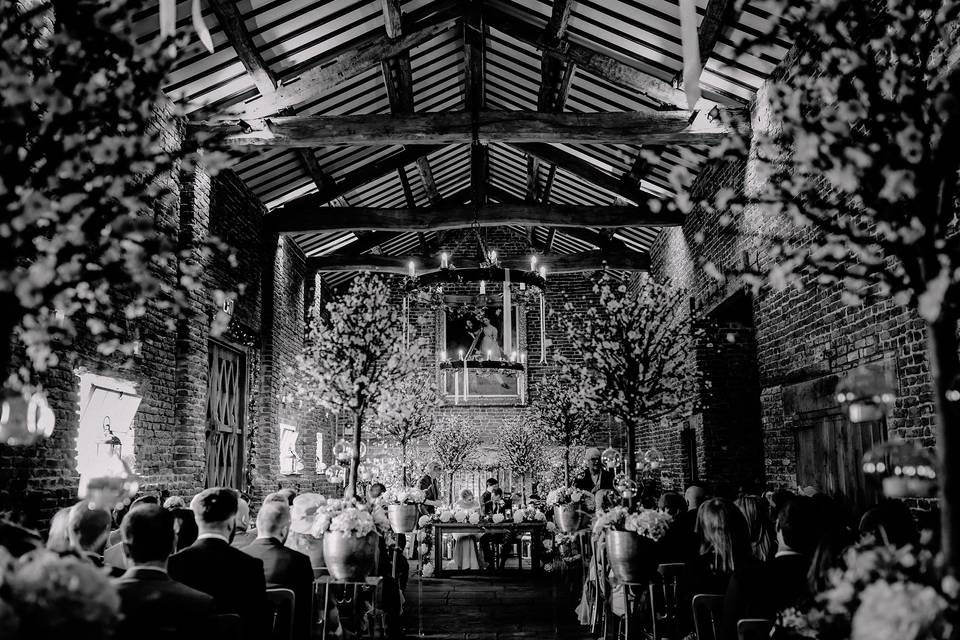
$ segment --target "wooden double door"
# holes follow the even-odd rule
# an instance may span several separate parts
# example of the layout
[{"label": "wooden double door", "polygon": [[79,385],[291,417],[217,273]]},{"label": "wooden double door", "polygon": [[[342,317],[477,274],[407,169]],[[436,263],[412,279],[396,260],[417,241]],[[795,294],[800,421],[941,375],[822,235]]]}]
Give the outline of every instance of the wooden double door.
[{"label": "wooden double door", "polygon": [[242,489],[244,480],[244,455],[246,436],[246,357],[244,352],[219,342],[209,341],[206,425],[206,463],[205,486]]}]

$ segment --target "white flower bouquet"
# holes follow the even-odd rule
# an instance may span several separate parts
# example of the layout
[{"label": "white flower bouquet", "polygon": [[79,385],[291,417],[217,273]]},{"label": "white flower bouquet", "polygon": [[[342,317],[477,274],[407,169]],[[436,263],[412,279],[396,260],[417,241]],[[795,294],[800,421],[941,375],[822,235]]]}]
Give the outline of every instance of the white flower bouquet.
[{"label": "white flower bouquet", "polygon": [[593,496],[590,492],[570,487],[560,487],[549,492],[546,498],[546,505],[549,507],[557,507],[571,504],[589,507],[593,507]]},{"label": "white flower bouquet", "polygon": [[596,537],[608,530],[632,532],[654,541],[659,541],[667,532],[672,521],[670,516],[653,509],[643,509],[632,514],[626,507],[618,506],[598,515],[593,526],[593,532]]},{"label": "white flower bouquet", "polygon": [[538,509],[532,506],[525,507],[514,509],[513,514],[513,521],[518,524],[525,522],[546,522],[546,515]]},{"label": "white flower bouquet", "polygon": [[397,504],[418,505],[423,503],[426,499],[426,495],[424,491],[417,488],[409,487],[393,491],[389,495],[388,504]]},{"label": "white flower bouquet", "polygon": [[333,533],[338,533],[343,536],[350,536],[358,538],[363,538],[376,529],[372,513],[362,508],[355,507],[345,509],[332,518],[329,527],[329,531]]},{"label": "white flower bouquet", "polygon": [[361,538],[374,531],[390,540],[392,536],[392,529],[388,518],[381,507],[361,504],[352,499],[335,500],[331,499],[318,509],[314,523],[312,534],[318,537],[327,532],[334,532],[346,536]]}]

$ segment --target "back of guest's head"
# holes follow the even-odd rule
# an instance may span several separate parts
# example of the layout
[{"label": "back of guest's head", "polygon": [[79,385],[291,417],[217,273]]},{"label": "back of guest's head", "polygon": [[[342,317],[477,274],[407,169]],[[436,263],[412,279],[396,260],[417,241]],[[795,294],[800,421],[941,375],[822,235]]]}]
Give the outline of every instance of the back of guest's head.
[{"label": "back of guest's head", "polygon": [[176,537],[176,550],[179,551],[190,546],[197,540],[199,533],[194,512],[189,509],[184,508],[172,510],[171,514],[173,518],[173,524]]},{"label": "back of guest's head", "polygon": [[781,542],[795,552],[811,555],[818,544],[822,527],[818,520],[815,505],[812,499],[806,496],[795,495],[781,506],[777,519],[777,529]]},{"label": "back of guest's head", "polygon": [[661,494],[658,502],[658,506],[661,511],[673,517],[675,517],[687,510],[687,503],[683,496],[674,491],[667,491]]},{"label": "back of guest's head", "polygon": [[372,498],[377,498],[381,496],[385,493],[386,489],[385,485],[380,482],[373,482],[369,487],[368,491],[368,495]]},{"label": "back of guest's head", "polygon": [[288,506],[292,506],[293,501],[298,494],[297,490],[289,487],[280,489],[275,493],[281,496],[287,502]]},{"label": "back of guest's head", "polygon": [[500,487],[496,487],[492,489],[491,493],[492,497],[499,498],[503,496],[504,495],[503,491]]},{"label": "back of guest's head", "polygon": [[916,544],[919,539],[919,535],[915,520],[909,508],[904,502],[897,500],[886,500],[870,508],[862,517],[859,524],[859,530],[862,536],[873,536],[879,543],[892,545],[898,548],[908,544]]},{"label": "back of guest's head", "polygon": [[751,556],[749,537],[746,520],[738,508],[730,502],[721,498],[716,498],[705,501],[699,508],[696,527],[701,539],[701,549],[703,553],[713,553],[714,568],[727,574],[734,571]]},{"label": "back of guest's head", "polygon": [[127,513],[121,526],[121,532],[124,550],[127,556],[136,564],[164,561],[173,551],[175,544],[174,517],[171,512],[155,504],[143,504],[133,508]]},{"label": "back of guest's head", "polygon": [[186,508],[187,504],[185,500],[182,496],[169,496],[163,503],[163,508],[172,511],[178,509]]},{"label": "back of guest's head", "polygon": [[767,501],[758,496],[744,495],[736,500],[735,504],[744,516],[747,523],[747,528],[753,554],[755,558],[761,561],[765,561],[772,556],[773,548],[772,524],[769,517]]},{"label": "back of guest's head", "polygon": [[497,479],[493,478],[488,478],[485,484],[488,489],[491,487],[497,486],[499,485],[499,481]]},{"label": "back of guest's head", "polygon": [[191,508],[195,515],[198,525],[217,525],[232,522],[238,513],[239,501],[237,494],[234,490],[226,488],[209,488],[196,495],[191,503]]},{"label": "back of guest's head", "polygon": [[465,501],[471,501],[474,499],[474,495],[471,489],[465,488],[460,491],[459,496],[460,500]]},{"label": "back of guest's head", "polygon": [[688,510],[698,509],[702,503],[703,504],[707,497],[706,489],[698,485],[691,485],[686,490],[684,496]]},{"label": "back of guest's head", "polygon": [[52,551],[59,552],[64,552],[70,549],[69,525],[71,509],[69,506],[58,510],[52,517],[46,543],[46,548]]},{"label": "back of guest's head", "polygon": [[250,509],[248,501],[242,498],[241,497],[238,501],[237,513],[235,517],[235,529],[239,532],[244,532],[249,529],[250,521]]},{"label": "back of guest's head", "polygon": [[75,505],[70,509],[68,531],[71,546],[78,550],[102,555],[110,533],[112,518],[109,511],[95,506],[86,500]]},{"label": "back of guest's head", "polygon": [[797,496],[797,494],[785,488],[779,488],[771,493],[769,500],[771,507],[770,511],[771,515],[771,519],[776,519],[780,511],[787,502]]},{"label": "back of guest's head", "polygon": [[263,504],[258,513],[256,523],[259,536],[270,536],[278,539],[284,541],[289,530],[291,519],[290,509],[286,502],[276,501],[270,501]]}]

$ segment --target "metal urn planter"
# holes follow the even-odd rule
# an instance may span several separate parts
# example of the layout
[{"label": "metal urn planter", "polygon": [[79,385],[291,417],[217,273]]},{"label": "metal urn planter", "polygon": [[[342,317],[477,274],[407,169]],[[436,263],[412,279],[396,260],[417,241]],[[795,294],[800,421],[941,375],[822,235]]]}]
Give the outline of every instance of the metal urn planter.
[{"label": "metal urn planter", "polygon": [[633,532],[623,531],[607,531],[606,536],[606,554],[612,572],[617,579],[624,582],[639,583],[648,581],[652,574],[655,542]]},{"label": "metal urn planter", "polygon": [[388,506],[387,514],[393,531],[397,533],[411,533],[415,531],[418,520],[418,509],[416,505],[406,504],[393,504]]},{"label": "metal urn planter", "polygon": [[323,538],[323,550],[326,566],[331,576],[338,580],[345,581],[363,581],[369,574],[373,567],[377,549],[378,533],[372,532],[361,538],[350,535],[346,536],[328,532]]},{"label": "metal urn planter", "polygon": [[310,557],[312,567],[319,568],[325,566],[323,540],[324,536],[316,537],[312,535],[303,533],[290,532],[287,546]]},{"label": "metal urn planter", "polygon": [[577,504],[566,504],[554,508],[554,520],[559,530],[565,533],[573,533],[578,531],[582,528],[583,514]]}]

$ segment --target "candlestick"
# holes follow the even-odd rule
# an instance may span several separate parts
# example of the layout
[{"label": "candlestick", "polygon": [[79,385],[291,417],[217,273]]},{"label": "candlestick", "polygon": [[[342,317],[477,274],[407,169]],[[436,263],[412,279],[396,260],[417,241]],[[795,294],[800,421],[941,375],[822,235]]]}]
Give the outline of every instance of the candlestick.
[{"label": "candlestick", "polygon": [[444,349],[442,352],[441,350],[441,361],[446,361],[447,359],[447,353]]},{"label": "candlestick", "polygon": [[494,249],[489,252],[489,258],[491,263],[495,263],[497,259],[497,253]]},{"label": "candlestick", "polygon": [[444,269],[448,268],[448,254],[444,252],[444,253],[441,254],[441,268],[445,268]]},{"label": "candlestick", "polygon": [[526,360],[526,355],[525,353],[521,353],[520,357],[521,359],[521,364],[525,364]]},{"label": "candlestick", "polygon": [[408,267],[409,265],[409,276],[412,278],[416,277],[415,276],[415,263],[412,261],[410,261]]},{"label": "candlestick", "polygon": [[469,382],[467,361],[462,349],[460,353],[463,365],[463,382],[464,386],[463,391],[464,402],[468,401],[469,395]]},{"label": "candlestick", "polygon": [[530,268],[531,272],[537,271],[536,270],[537,256],[531,256],[530,261]]},{"label": "candlestick", "polygon": [[546,279],[546,268],[545,266],[541,266],[539,270],[540,275],[545,281]]},{"label": "candlestick", "polygon": [[492,358],[492,352],[491,350],[487,350],[487,359],[489,362]]},{"label": "candlestick", "polygon": [[481,296],[486,294],[486,290],[485,281],[480,280],[480,288],[479,292]]},{"label": "candlestick", "polygon": [[511,352],[511,357],[510,355],[511,362],[515,362],[517,358],[517,353],[515,350]]},{"label": "candlestick", "polygon": [[455,404],[459,404],[460,395],[460,374],[457,370],[454,375],[455,376],[454,387],[455,387],[454,392]]}]

